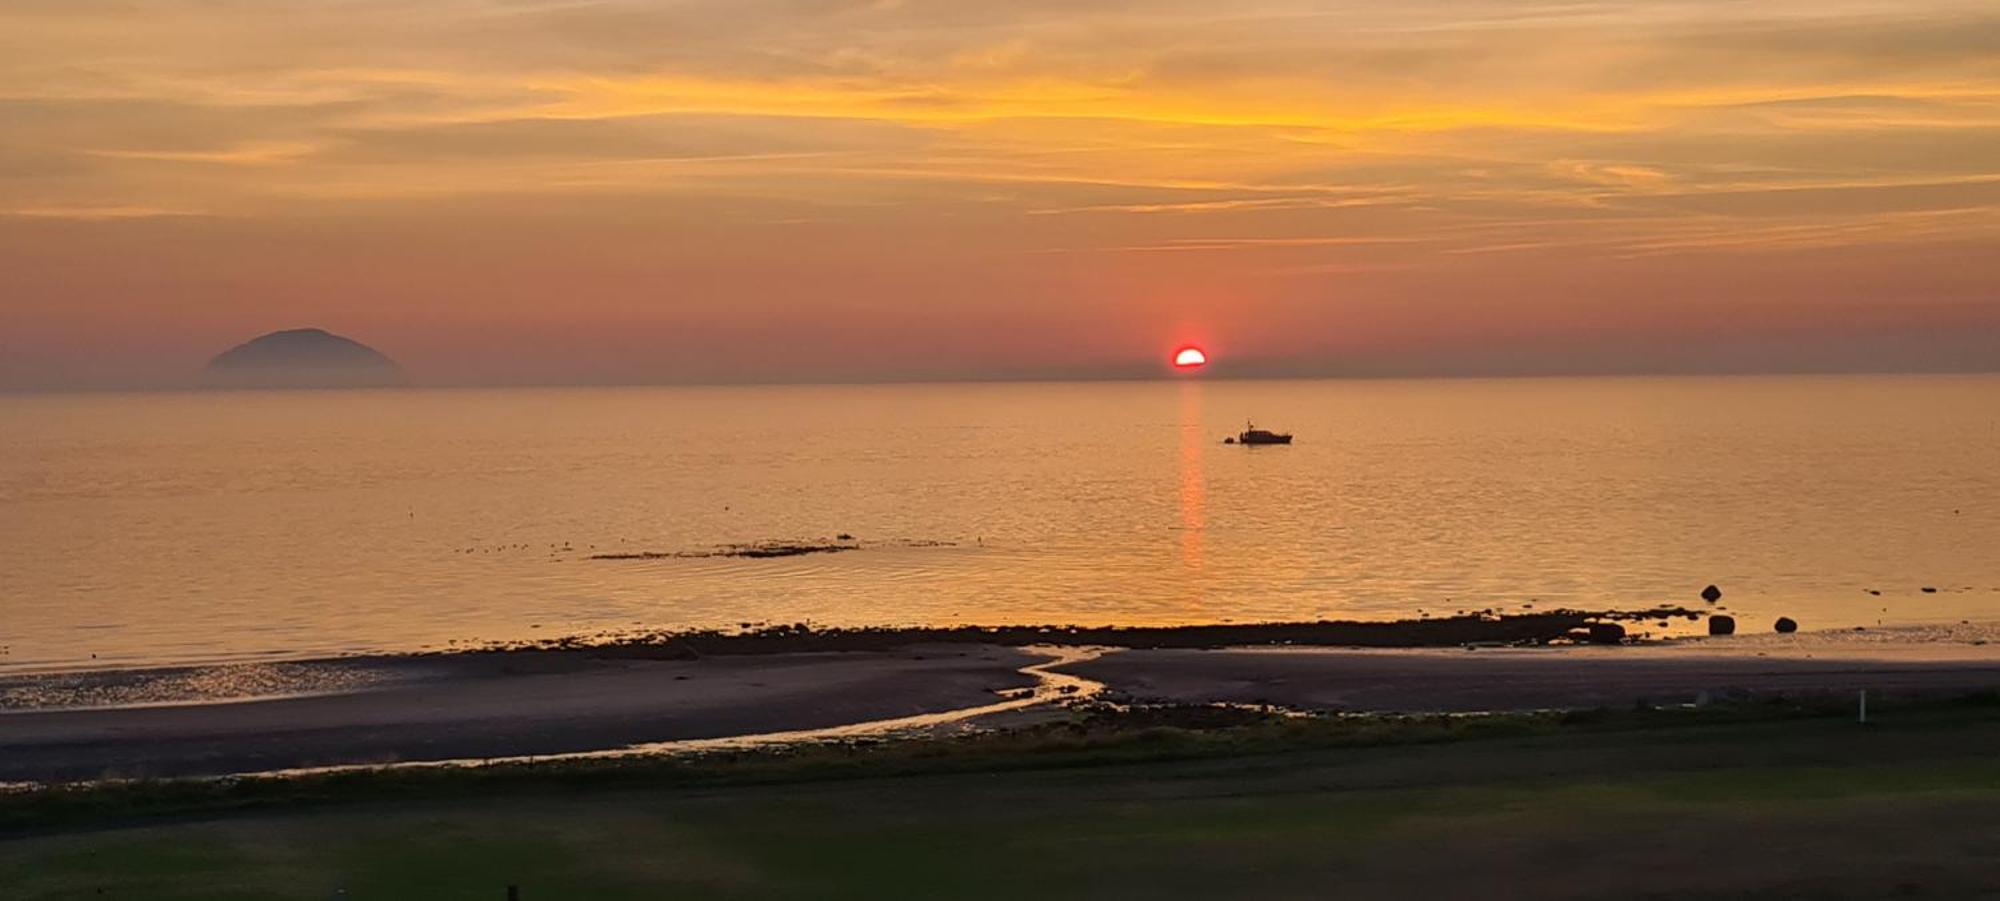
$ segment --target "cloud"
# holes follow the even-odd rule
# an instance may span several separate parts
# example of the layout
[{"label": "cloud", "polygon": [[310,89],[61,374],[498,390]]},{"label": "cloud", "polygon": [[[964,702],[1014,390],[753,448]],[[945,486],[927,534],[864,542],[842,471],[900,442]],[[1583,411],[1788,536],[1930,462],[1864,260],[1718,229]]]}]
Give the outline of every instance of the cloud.
[{"label": "cloud", "polygon": [[205,215],[204,211],[189,209],[174,209],[144,206],[59,206],[55,207],[23,207],[0,210],[0,215],[33,218],[93,221],[195,216]]},{"label": "cloud", "polygon": [[919,149],[929,138],[896,124],[804,118],[690,114],[662,114],[585,119],[544,117],[393,127],[343,128],[330,133],[341,145],[329,154],[330,161],[394,163],[508,159],[589,160],[703,159]]},{"label": "cloud", "polygon": [[[757,310],[776,322],[843,290],[842,310],[880,331],[941,303],[988,327],[1034,305],[1046,326],[1116,330],[1155,320],[1260,323],[1242,310],[1284,309],[1271,340],[1346,332],[1322,310],[1449,309],[1461,318],[1653,262],[1726,293],[1825,291],[1781,260],[1833,250],[1883,267],[1880,283],[1953,293],[2000,265],[1970,250],[2000,233],[2000,13],[1966,0],[1715,3],[1710,0],[1377,2],[1358,0],[1019,0],[439,0],[418,4],[373,0],[14,0],[0,7],[0,257],[33,275],[49,317],[107,315],[140,291],[235,315],[353,278],[333,310],[370,309],[387,321],[411,306],[522,320],[550,295],[593,315],[702,321]],[[1608,299],[1577,321],[1631,315]]]}]

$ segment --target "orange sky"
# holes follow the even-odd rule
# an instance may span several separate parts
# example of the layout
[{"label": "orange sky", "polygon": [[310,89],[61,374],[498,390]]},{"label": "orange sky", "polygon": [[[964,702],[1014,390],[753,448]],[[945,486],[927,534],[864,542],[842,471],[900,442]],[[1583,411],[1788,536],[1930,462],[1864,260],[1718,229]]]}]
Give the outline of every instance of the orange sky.
[{"label": "orange sky", "polygon": [[0,388],[184,382],[211,353],[264,330],[316,324],[370,342],[429,383],[816,380],[1154,374],[1181,341],[1207,343],[1219,374],[1968,369],[2000,361],[2000,11],[1989,2],[1194,2],[629,0],[7,0],[0,11]]}]

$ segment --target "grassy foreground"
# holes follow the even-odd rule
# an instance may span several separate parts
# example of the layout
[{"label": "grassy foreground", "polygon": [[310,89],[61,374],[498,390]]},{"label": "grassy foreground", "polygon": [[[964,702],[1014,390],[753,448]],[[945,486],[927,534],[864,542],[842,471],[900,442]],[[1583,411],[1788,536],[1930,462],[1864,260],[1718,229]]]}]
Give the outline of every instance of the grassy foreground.
[{"label": "grassy foreground", "polygon": [[1881,712],[1871,725],[1795,709],[1368,721],[1286,720],[1229,712],[1125,715],[981,739],[680,761],[339,776],[299,782],[120,786],[6,800],[0,807],[0,885],[8,898],[505,898],[510,883],[526,898],[1185,896],[1605,897],[1775,894],[1836,897],[1968,897],[2000,887],[2000,707],[1976,702]]}]

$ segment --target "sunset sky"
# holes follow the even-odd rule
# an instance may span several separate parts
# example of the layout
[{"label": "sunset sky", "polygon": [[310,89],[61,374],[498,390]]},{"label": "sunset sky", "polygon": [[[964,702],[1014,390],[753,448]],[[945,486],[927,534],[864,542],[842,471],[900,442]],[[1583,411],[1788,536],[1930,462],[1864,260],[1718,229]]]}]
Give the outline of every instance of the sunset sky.
[{"label": "sunset sky", "polygon": [[319,325],[372,344],[428,383],[586,383],[1152,375],[1183,342],[1206,345],[1215,375],[1977,369],[2000,363],[2000,7],[1983,2],[1292,2],[1053,2],[1049,0],[8,0],[0,6],[0,388],[175,384],[227,346],[269,329]]}]

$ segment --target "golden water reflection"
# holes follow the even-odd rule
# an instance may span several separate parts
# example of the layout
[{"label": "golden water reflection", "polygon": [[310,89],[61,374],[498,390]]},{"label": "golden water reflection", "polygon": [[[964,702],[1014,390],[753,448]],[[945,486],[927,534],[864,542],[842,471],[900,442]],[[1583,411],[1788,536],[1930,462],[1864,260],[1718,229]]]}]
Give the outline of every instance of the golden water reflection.
[{"label": "golden water reflection", "polygon": [[[1195,377],[1175,382],[0,396],[0,673],[233,663],[437,649],[629,630],[727,628],[737,623],[1142,625],[1315,618],[1391,619],[1465,607],[1601,607],[1693,600],[1704,584],[1721,584],[1727,609],[1746,625],[1789,615],[1809,630],[1993,621],[2000,598],[2000,467],[1993,466],[2000,376],[1693,379],[1351,380],[1282,382]],[[734,542],[829,540],[855,534],[870,551],[779,559],[594,560],[597,553],[699,551]],[[1296,446],[1252,450],[1219,443],[1250,415],[1300,436]]]},{"label": "golden water reflection", "polygon": [[1191,578],[1198,575],[1202,566],[1202,544],[1205,527],[1205,480],[1203,470],[1203,453],[1208,442],[1204,435],[1201,412],[1201,384],[1191,379],[1181,385],[1179,425],[1179,461],[1180,563],[1190,577],[1187,583],[1192,593],[1189,600],[1196,602],[1200,600],[1200,580]]}]

